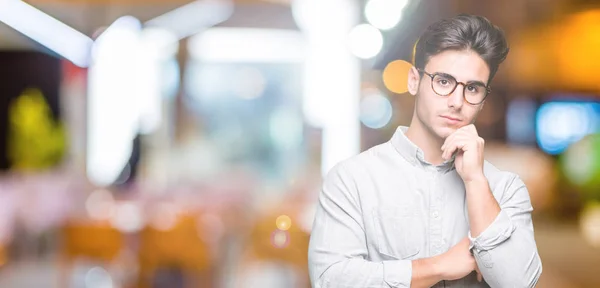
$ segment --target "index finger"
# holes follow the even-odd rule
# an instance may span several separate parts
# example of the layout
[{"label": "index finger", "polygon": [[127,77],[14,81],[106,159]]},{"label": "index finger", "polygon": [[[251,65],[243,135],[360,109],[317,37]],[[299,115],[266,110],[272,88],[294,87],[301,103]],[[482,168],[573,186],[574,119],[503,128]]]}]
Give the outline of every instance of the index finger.
[{"label": "index finger", "polygon": [[476,128],[474,124],[471,124],[464,126],[458,129],[469,133],[472,134],[479,136]]}]

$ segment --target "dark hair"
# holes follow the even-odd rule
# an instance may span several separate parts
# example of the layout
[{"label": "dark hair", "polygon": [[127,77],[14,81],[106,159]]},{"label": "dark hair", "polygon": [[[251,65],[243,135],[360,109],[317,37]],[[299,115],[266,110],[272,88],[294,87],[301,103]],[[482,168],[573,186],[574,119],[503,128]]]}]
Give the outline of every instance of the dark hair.
[{"label": "dark hair", "polygon": [[496,73],[500,64],[504,61],[509,51],[509,48],[503,31],[498,27],[492,24],[486,17],[465,14],[461,14],[456,17],[439,21],[429,26],[419,39],[416,45],[414,55],[414,65],[418,68],[423,69],[431,57],[447,50],[470,50],[478,53],[488,66],[490,70],[490,76],[488,80],[492,79]]}]

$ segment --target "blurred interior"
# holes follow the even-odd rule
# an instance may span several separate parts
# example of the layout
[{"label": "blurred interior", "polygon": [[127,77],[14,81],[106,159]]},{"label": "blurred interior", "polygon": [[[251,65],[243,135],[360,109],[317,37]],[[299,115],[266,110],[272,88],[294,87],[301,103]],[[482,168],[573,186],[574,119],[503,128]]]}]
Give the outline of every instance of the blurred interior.
[{"label": "blurred interior", "polygon": [[481,14],[505,30],[512,50],[493,82],[491,93],[476,124],[480,135],[486,139],[486,158],[499,168],[517,172],[527,184],[533,205],[536,239],[545,270],[538,287],[600,287],[600,50],[600,2],[591,0],[515,0],[493,1],[463,0],[151,0],[0,0],[0,221],[0,287],[309,287],[307,272],[307,247],[322,177],[338,162],[389,139],[397,126],[410,124],[414,99],[406,90],[406,77],[417,37],[430,22],[461,13]]}]

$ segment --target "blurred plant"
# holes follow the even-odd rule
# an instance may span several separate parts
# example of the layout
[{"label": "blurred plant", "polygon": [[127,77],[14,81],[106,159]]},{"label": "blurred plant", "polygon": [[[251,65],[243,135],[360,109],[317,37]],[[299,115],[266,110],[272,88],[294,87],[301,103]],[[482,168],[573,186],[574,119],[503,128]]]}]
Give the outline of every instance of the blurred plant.
[{"label": "blurred plant", "polygon": [[560,158],[560,165],[562,172],[571,184],[579,190],[583,192],[583,200],[588,201],[600,201],[600,134],[593,134],[585,137],[570,146]]},{"label": "blurred plant", "polygon": [[21,171],[32,171],[45,169],[58,164],[64,155],[66,143],[66,138],[64,126],[58,121],[54,120],[50,109],[42,93],[39,89],[28,88],[18,97],[12,102],[9,111],[8,157],[12,163],[11,169]]}]

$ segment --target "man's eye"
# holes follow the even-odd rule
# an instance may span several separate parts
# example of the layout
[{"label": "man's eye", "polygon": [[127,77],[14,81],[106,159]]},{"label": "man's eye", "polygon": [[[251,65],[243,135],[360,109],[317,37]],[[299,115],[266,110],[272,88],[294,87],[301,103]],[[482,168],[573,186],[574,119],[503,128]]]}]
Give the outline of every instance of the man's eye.
[{"label": "man's eye", "polygon": [[446,79],[440,79],[439,78],[438,83],[445,86],[449,84],[449,81]]}]

